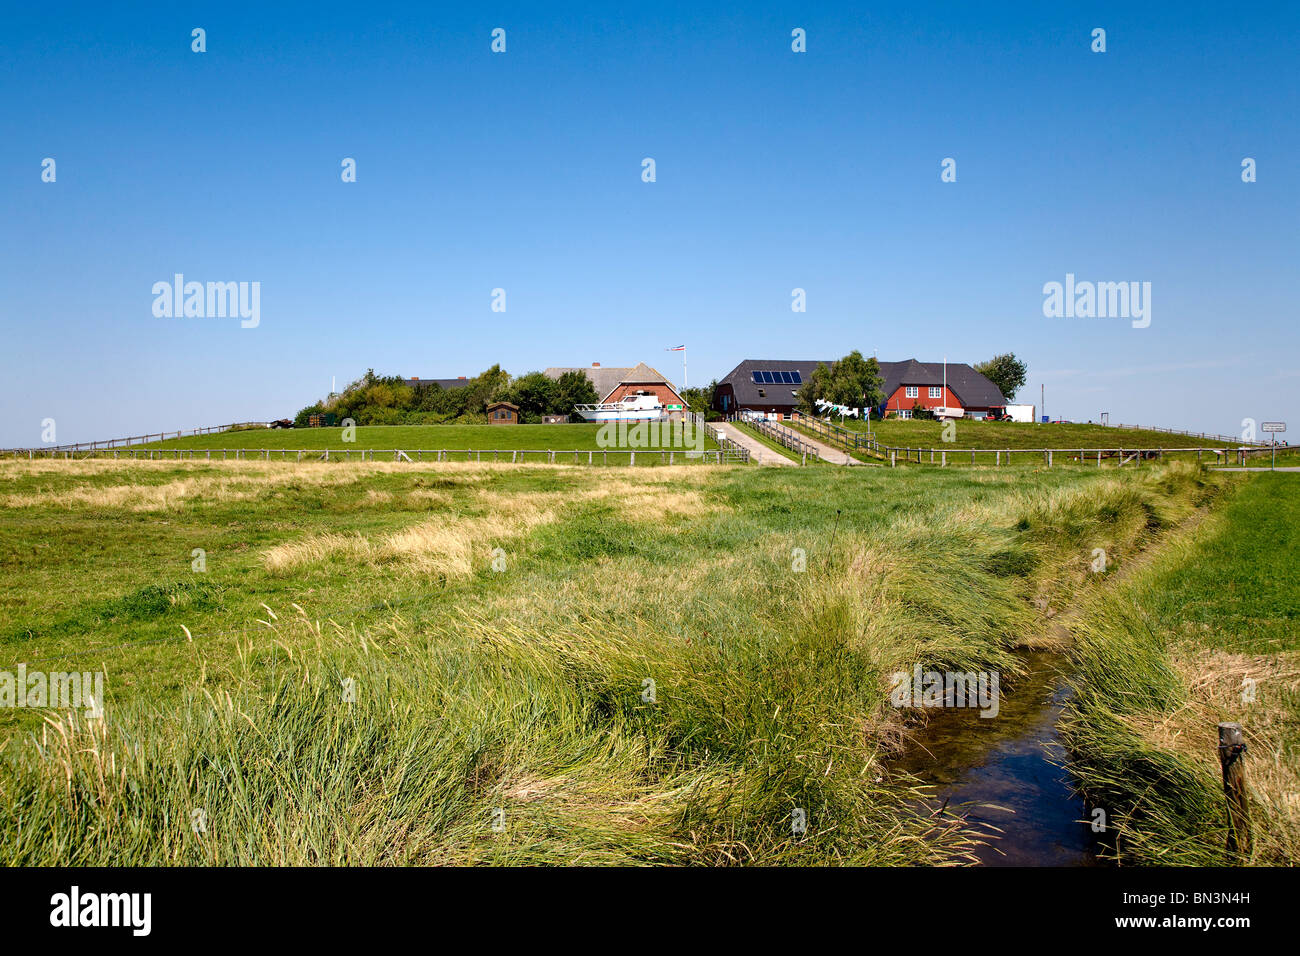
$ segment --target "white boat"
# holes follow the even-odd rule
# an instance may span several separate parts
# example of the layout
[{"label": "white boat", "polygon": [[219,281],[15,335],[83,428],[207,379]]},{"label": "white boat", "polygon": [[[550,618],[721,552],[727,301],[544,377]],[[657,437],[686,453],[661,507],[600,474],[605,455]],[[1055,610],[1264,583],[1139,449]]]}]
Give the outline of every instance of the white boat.
[{"label": "white boat", "polygon": [[658,397],[652,394],[627,395],[618,402],[594,404],[581,404],[573,406],[575,413],[585,420],[602,422],[611,421],[628,421],[657,420],[663,416],[664,408]]}]

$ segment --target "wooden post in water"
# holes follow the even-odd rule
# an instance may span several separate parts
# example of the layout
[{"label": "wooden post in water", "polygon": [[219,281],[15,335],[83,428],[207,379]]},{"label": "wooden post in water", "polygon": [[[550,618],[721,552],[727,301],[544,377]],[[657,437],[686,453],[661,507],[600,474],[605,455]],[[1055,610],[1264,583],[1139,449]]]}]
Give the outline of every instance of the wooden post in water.
[{"label": "wooden post in water", "polygon": [[1247,750],[1240,724],[1235,722],[1223,722],[1218,724],[1219,743],[1218,750],[1222,771],[1224,792],[1228,802],[1230,826],[1227,842],[1227,850],[1246,856],[1250,854],[1251,838],[1243,756]]}]

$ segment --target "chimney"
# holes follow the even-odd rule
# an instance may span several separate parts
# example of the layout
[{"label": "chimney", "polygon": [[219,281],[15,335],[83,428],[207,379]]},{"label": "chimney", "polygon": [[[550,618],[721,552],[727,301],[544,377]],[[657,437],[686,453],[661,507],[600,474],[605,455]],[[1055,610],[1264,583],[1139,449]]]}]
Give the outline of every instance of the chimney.
[{"label": "chimney", "polygon": [[466,380],[466,376],[458,376],[458,380]]},{"label": "chimney", "polygon": [[600,367],[600,363],[598,362],[593,362],[592,365],[593,368],[598,368]]}]

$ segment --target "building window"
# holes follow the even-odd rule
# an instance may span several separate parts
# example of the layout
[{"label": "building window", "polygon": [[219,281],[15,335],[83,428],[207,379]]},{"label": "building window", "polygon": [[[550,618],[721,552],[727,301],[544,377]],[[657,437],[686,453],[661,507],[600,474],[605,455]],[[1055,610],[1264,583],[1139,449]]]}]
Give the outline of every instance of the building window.
[{"label": "building window", "polygon": [[914,398],[918,397],[918,386],[905,386],[905,397],[910,398]]},{"label": "building window", "polygon": [[898,414],[900,419],[912,419],[912,410],[908,409],[901,409]]},{"label": "building window", "polygon": [[933,399],[942,397],[942,386],[929,386],[928,392],[929,398]]},{"label": "building window", "polygon": [[758,388],[758,394],[760,398],[762,398],[766,397],[765,392],[765,390],[760,388],[759,390]]}]

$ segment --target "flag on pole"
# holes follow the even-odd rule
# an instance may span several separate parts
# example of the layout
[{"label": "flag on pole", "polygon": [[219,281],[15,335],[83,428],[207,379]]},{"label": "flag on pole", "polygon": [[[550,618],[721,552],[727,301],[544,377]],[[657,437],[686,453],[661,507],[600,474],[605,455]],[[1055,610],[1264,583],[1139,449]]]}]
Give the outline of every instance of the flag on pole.
[{"label": "flag on pole", "polygon": [[[686,356],[683,354],[683,389],[688,387],[686,368]],[[683,345],[678,345],[680,346],[666,348],[665,351],[681,351],[685,352],[687,346]]]}]

